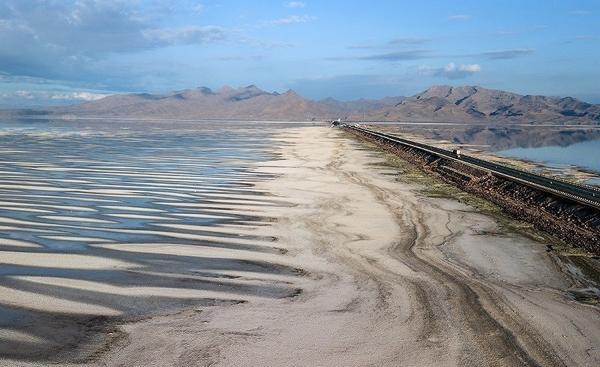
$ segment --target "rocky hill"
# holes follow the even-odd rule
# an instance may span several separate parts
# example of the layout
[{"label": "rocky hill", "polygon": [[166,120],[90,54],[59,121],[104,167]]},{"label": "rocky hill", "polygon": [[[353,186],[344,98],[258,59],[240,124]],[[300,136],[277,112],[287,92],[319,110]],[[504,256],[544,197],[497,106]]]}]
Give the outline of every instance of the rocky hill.
[{"label": "rocky hill", "polygon": [[[379,101],[357,101],[356,105],[351,102],[342,102],[331,99],[318,102],[306,99],[291,90],[284,93],[269,93],[253,85],[235,89],[229,87],[224,87],[216,91],[204,87],[195,89],[175,92],[163,95],[140,94],[114,95],[95,101],[73,106],[61,107],[49,109],[52,114],[84,116],[174,118],[185,119],[232,119],[255,120],[297,120],[330,119],[348,115],[355,112],[366,110],[373,110],[384,107],[386,103]],[[393,106],[399,99],[391,99],[387,106]]]},{"label": "rocky hill", "polygon": [[43,111],[4,111],[3,115],[46,114],[63,117],[81,116],[174,119],[227,119],[250,120],[296,120],[303,121],[339,118],[356,121],[419,121],[485,123],[541,123],[595,125],[600,124],[600,106],[582,102],[570,97],[553,97],[524,95],[472,86],[455,87],[447,86],[434,86],[412,97],[388,97],[378,100],[363,99],[352,101],[340,101],[330,98],[318,101],[309,100],[290,90],[284,93],[267,92],[252,85],[240,88],[224,87],[215,91],[205,87],[162,94],[131,94],[115,95],[94,101],[71,106],[53,107]]},{"label": "rocky hill", "polygon": [[[582,102],[570,97],[566,98],[524,95],[472,86],[455,87],[447,86],[434,86],[414,96],[405,99],[391,107],[383,107],[369,114],[370,120],[393,121],[407,120],[412,121],[500,122],[499,121],[528,123],[532,122],[543,123],[557,123],[596,124],[600,123],[600,106]],[[352,118],[359,118],[360,114],[352,114]]]}]

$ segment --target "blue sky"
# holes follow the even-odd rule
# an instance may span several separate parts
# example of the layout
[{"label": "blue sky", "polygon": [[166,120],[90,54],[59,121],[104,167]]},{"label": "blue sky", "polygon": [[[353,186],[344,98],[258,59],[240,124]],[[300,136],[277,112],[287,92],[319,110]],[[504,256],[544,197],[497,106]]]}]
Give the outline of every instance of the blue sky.
[{"label": "blue sky", "polygon": [[475,85],[527,94],[568,95],[600,104],[600,1],[532,0],[510,1],[334,1],[116,0],[1,0],[0,5],[0,107],[67,103],[94,99],[107,94],[125,92],[164,92],[202,86],[217,88],[223,85],[238,86],[253,84],[270,91],[293,89],[307,97],[317,99],[329,96],[345,100],[364,97],[375,98],[391,95],[412,95],[434,84]]}]

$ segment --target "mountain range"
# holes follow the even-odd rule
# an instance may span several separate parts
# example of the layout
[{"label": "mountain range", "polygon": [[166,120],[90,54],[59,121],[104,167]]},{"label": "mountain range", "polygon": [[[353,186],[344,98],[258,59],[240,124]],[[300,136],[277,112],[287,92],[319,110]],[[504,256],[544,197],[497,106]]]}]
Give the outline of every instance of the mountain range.
[{"label": "mountain range", "polygon": [[483,121],[496,122],[504,121],[525,122],[563,123],[600,124],[600,105],[589,104],[570,97],[552,97],[528,95],[523,95],[497,90],[488,89],[475,86],[452,87],[448,86],[434,86],[412,97],[406,98],[390,108],[383,108],[370,112],[371,120],[390,121],[406,120],[415,121],[436,121],[479,122]]},{"label": "mountain range", "polygon": [[308,121],[340,118],[353,121],[379,121],[484,122],[547,123],[593,125],[600,124],[600,105],[589,104],[570,97],[553,97],[524,95],[474,86],[453,87],[449,86],[434,86],[412,97],[388,97],[377,100],[363,99],[352,101],[341,101],[331,98],[315,101],[303,97],[291,90],[284,93],[268,92],[251,85],[239,88],[224,87],[214,91],[205,87],[162,94],[126,94],[112,95],[98,100],[70,106],[51,107],[44,110],[23,110],[3,111],[4,115],[46,114],[58,117],[100,117],[178,119],[288,120]]}]

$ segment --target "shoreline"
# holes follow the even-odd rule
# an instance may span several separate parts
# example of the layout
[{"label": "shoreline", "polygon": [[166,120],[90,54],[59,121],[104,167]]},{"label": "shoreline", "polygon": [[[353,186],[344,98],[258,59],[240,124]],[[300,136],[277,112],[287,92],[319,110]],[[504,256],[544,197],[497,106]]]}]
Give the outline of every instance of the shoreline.
[{"label": "shoreline", "polygon": [[238,270],[222,272],[222,276],[232,276],[237,282],[264,283],[282,282],[289,291],[286,297],[257,297],[232,305],[188,308],[179,312],[117,326],[122,333],[111,347],[96,354],[90,364],[106,366],[129,365],[243,366],[248,365],[445,365],[597,365],[600,361],[600,312],[598,307],[576,302],[568,295],[577,282],[556,264],[552,254],[546,253],[546,244],[534,241],[501,227],[496,219],[454,199],[427,197],[416,184],[404,181],[398,175],[409,174],[385,165],[381,154],[366,149],[336,130],[318,126],[283,129],[273,137],[279,159],[258,164],[256,170],[276,178],[256,183],[255,189],[291,205],[262,207],[264,217],[279,218],[266,225],[246,226],[244,230],[257,238],[276,237],[275,246],[284,251],[271,259],[257,253],[263,265],[278,264],[297,271],[297,275]]},{"label": "shoreline", "polygon": [[[600,172],[593,169],[575,164],[560,165],[522,157],[502,155],[498,152],[516,149],[529,149],[555,147],[560,147],[560,145],[552,144],[543,144],[530,147],[520,147],[517,143],[503,148],[490,149],[490,145],[470,143],[454,143],[449,140],[442,138],[435,139],[416,131],[408,131],[404,132],[398,129],[398,125],[391,124],[383,125],[373,124],[374,129],[383,128],[383,131],[390,133],[398,133],[416,141],[450,150],[460,147],[465,153],[479,158],[496,162],[517,168],[533,172],[541,172],[545,175],[550,176],[555,176],[576,183],[585,184],[589,181],[598,181],[600,185]],[[598,140],[598,137],[574,142],[568,145],[568,146],[580,143],[587,143]],[[536,129],[548,128],[550,126],[541,124],[535,126],[525,125],[521,126]],[[580,130],[586,130],[589,128],[578,125],[574,125],[573,127]],[[486,128],[494,127],[494,125],[480,125]],[[595,129],[600,129],[600,127],[589,127]],[[365,125],[369,126],[371,124],[367,123]],[[559,125],[555,127],[563,127]]]},{"label": "shoreline", "polygon": [[[570,194],[554,195],[552,189],[547,192],[532,185],[523,184],[518,180],[505,179],[500,175],[490,175],[485,168],[471,167],[466,163],[432,153],[425,149],[413,148],[381,139],[376,136],[371,136],[369,132],[357,131],[350,129],[349,133],[358,139],[372,143],[383,151],[397,155],[401,159],[412,162],[419,170],[435,177],[463,191],[484,199],[516,219],[530,224],[564,243],[587,252],[591,256],[598,256],[600,235],[597,224],[598,220],[596,204],[588,205],[579,203],[587,203],[586,199],[571,200]],[[499,162],[501,159],[469,154],[466,156],[483,158],[490,162]],[[584,193],[591,198],[597,194],[592,192],[593,188],[589,187]],[[554,179],[546,175],[545,180],[551,184]],[[507,168],[515,165],[500,162]],[[525,171],[522,167],[514,167]],[[578,192],[574,187],[573,192]]]}]

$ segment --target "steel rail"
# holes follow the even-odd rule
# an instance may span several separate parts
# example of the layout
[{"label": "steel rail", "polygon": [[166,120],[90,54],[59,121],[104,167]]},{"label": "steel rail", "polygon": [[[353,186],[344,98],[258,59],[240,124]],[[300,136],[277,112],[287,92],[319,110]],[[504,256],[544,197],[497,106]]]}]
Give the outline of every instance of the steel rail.
[{"label": "steel rail", "polygon": [[460,162],[469,166],[486,171],[494,175],[570,200],[577,202],[585,206],[600,210],[600,189],[585,185],[578,185],[532,173],[462,154],[458,155],[451,151],[426,144],[416,142],[363,127],[347,125],[342,126],[388,142],[408,147],[429,153],[442,158]]}]

